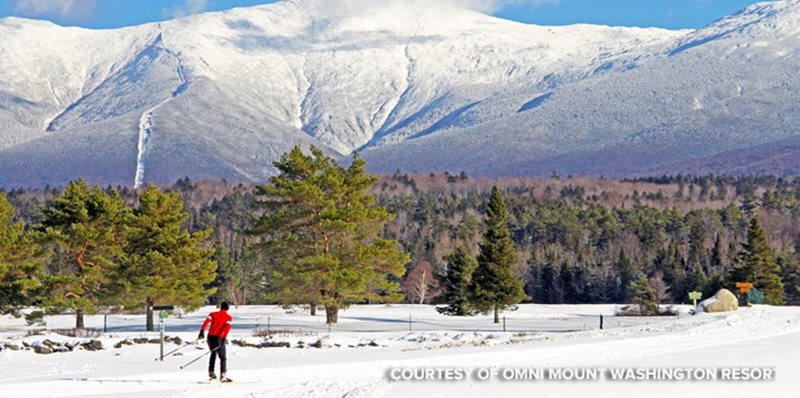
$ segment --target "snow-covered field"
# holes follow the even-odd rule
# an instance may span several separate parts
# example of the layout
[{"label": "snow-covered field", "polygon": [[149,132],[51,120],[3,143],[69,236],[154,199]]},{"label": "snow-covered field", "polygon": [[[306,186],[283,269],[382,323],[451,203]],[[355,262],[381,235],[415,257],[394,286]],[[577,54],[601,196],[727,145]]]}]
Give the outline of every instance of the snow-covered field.
[{"label": "snow-covered field", "polygon": [[[487,317],[456,318],[440,316],[429,306],[355,306],[340,313],[340,323],[329,330],[322,315],[312,316],[305,312],[289,313],[278,307],[265,306],[233,308],[234,326],[228,347],[230,386],[205,382],[206,357],[183,370],[179,367],[205,352],[204,345],[188,345],[178,354],[157,362],[158,344],[116,345],[122,340],[158,336],[143,331],[143,316],[108,316],[108,333],[96,338],[105,346],[100,352],[76,348],[71,352],[44,355],[25,350],[0,350],[0,397],[351,397],[445,397],[590,396],[597,397],[733,396],[796,397],[800,381],[800,308],[759,306],[727,314],[688,315],[683,307],[681,316],[637,319],[613,317],[616,305],[526,305],[506,314],[506,331]],[[663,381],[631,382],[611,381],[608,377],[587,381],[522,380],[502,381],[502,371],[509,368],[580,369],[644,368],[769,368],[775,372],[775,381]],[[35,346],[47,341],[72,345],[88,340],[55,335],[50,331],[32,335],[22,319],[0,318],[0,345]],[[464,369],[469,376],[456,381],[391,381],[392,369]],[[197,312],[166,320],[167,335],[193,340],[210,306]],[[47,329],[68,328],[75,321],[69,316],[47,317]],[[283,342],[291,347],[258,348],[238,346],[236,342],[253,345]],[[103,329],[104,316],[87,317],[87,327]],[[484,370],[500,372],[491,381],[480,381],[475,374]],[[268,340],[254,336],[254,331],[268,329],[276,333]],[[599,330],[599,315],[605,315],[605,330]],[[181,346],[171,343],[164,348],[169,351]]]}]

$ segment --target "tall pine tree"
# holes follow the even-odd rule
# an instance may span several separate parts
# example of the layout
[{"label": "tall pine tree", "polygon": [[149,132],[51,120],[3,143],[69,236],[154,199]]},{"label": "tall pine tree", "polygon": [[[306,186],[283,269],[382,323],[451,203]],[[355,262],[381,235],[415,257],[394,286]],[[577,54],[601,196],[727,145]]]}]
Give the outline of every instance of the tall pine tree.
[{"label": "tall pine tree", "polygon": [[688,290],[704,292],[708,282],[708,276],[706,272],[707,264],[707,251],[700,240],[693,240],[690,245],[689,250],[689,254],[687,264],[689,271],[687,275],[685,286]]},{"label": "tall pine tree", "polygon": [[472,285],[473,296],[471,302],[475,309],[480,312],[486,313],[493,311],[495,324],[500,322],[499,313],[526,298],[521,277],[515,274],[513,267],[517,261],[517,257],[515,245],[511,238],[507,223],[507,212],[503,197],[498,188],[494,186],[487,206],[486,229],[480,248],[480,253],[478,257],[478,266],[473,274]]},{"label": "tall pine tree", "polygon": [[472,279],[472,275],[477,266],[477,260],[464,249],[460,247],[443,258],[447,264],[446,272],[439,276],[440,287],[443,291],[441,298],[448,306],[437,308],[440,313],[451,315],[462,316],[472,313],[469,307],[470,288],[469,287]]},{"label": "tall pine tree", "polygon": [[720,275],[724,275],[726,272],[726,261],[724,257],[722,240],[721,235],[722,234],[718,234],[715,240],[715,243],[711,253],[710,264],[711,269],[713,273]]},{"label": "tall pine tree", "polygon": [[633,278],[629,283],[628,291],[630,292],[631,302],[639,307],[639,315],[657,315],[658,310],[656,290],[651,287],[645,274],[641,272],[637,277]]},{"label": "tall pine tree", "polygon": [[625,253],[624,249],[620,249],[617,261],[614,265],[618,277],[617,288],[617,299],[621,302],[627,302],[632,298],[630,290],[631,282],[635,280],[637,273],[636,267],[631,258]]},{"label": "tall pine tree", "polygon": [[53,198],[43,212],[43,221],[38,228],[54,248],[54,254],[49,264],[50,274],[47,280],[48,294],[46,304],[52,307],[71,309],[76,313],[76,328],[84,328],[84,315],[96,312],[98,306],[117,304],[118,295],[113,294],[111,287],[118,280],[120,267],[123,259],[124,224],[128,213],[127,207],[117,192],[107,193],[96,185],[91,188],[80,178],[67,186],[62,196]]},{"label": "tall pine tree", "polygon": [[389,302],[402,300],[399,284],[395,281],[405,272],[404,265],[411,260],[408,255],[398,250],[396,241],[381,238],[384,226],[392,217],[386,209],[375,204],[375,197],[367,192],[379,179],[366,174],[364,161],[356,154],[350,166],[343,168],[317,148],[310,147],[311,156],[305,155],[298,146],[274,163],[280,174],[270,179],[270,184],[257,188],[265,211],[254,227],[253,232],[262,238],[259,244],[269,261],[269,287],[272,298],[284,304],[310,304],[312,308],[321,305],[325,307],[327,323],[337,323],[339,310],[357,302]]},{"label": "tall pine tree", "polygon": [[24,223],[15,221],[15,212],[13,207],[8,201],[5,193],[0,192],[0,314],[15,313],[20,306],[29,305],[36,299],[36,295],[41,284],[43,257],[41,248],[30,237],[24,233]]},{"label": "tall pine tree", "polygon": [[217,264],[213,260],[214,250],[205,244],[213,231],[207,230],[191,233],[184,225],[189,215],[183,211],[183,203],[177,193],[162,193],[158,188],[150,186],[139,195],[139,204],[127,222],[125,252],[126,256],[119,281],[123,282],[124,287],[119,296],[125,301],[126,306],[146,310],[146,327],[148,331],[154,330],[152,306],[158,304],[170,304],[177,305],[189,310],[193,310],[202,305],[207,297],[214,293],[214,289],[205,287],[214,280]]},{"label": "tall pine tree", "polygon": [[779,274],[780,266],[774,261],[772,251],[768,244],[766,234],[761,226],[757,217],[753,217],[747,231],[747,241],[743,244],[736,264],[729,279],[729,284],[733,285],[737,282],[750,282],[765,294],[766,303],[779,305],[784,303],[784,287]]},{"label": "tall pine tree", "polygon": [[781,278],[784,284],[785,297],[787,304],[794,305],[800,304],[800,254],[788,252],[777,253],[775,260],[781,266]]}]

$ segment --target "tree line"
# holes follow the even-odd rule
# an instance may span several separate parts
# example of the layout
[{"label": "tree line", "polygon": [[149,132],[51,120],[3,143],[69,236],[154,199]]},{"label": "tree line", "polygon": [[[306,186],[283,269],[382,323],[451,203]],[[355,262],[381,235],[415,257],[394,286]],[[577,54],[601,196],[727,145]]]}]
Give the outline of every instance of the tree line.
[{"label": "tree line", "polygon": [[134,311],[147,311],[147,329],[153,330],[152,305],[169,303],[192,309],[202,305],[214,289],[205,287],[215,279],[216,264],[213,250],[205,244],[211,234],[210,230],[190,232],[183,225],[188,216],[183,210],[183,203],[177,193],[165,193],[152,186],[138,193],[136,205],[128,204],[116,190],[90,186],[80,178],[66,186],[62,193],[51,198],[39,209],[38,222],[31,225],[16,220],[15,212],[5,193],[0,193],[0,312],[15,313],[21,306],[38,305],[53,313],[72,310],[76,317],[75,328],[84,328],[84,315],[96,313],[100,308]]},{"label": "tree line", "polygon": [[[185,212],[179,192],[165,193],[151,186],[138,193],[89,186],[80,178],[46,201],[38,215],[39,221],[28,228],[18,221],[4,193],[0,198],[2,214],[2,263],[2,308],[9,313],[24,305],[38,304],[53,312],[68,309],[76,313],[76,328],[84,328],[83,315],[95,313],[100,307],[147,311],[147,328],[152,331],[152,307],[156,304],[175,304],[190,310],[199,306],[221,286],[234,300],[246,301],[246,284],[266,301],[286,305],[307,305],[313,314],[319,306],[325,309],[327,323],[337,323],[339,310],[357,302],[400,302],[403,298],[400,281],[411,259],[395,240],[384,238],[386,224],[394,217],[368,192],[380,179],[365,172],[365,163],[356,155],[346,168],[312,146],[307,154],[298,146],[274,163],[279,173],[266,184],[256,187],[248,201],[251,211],[239,221],[231,213],[218,219],[228,221],[228,232],[220,227],[216,251],[206,244],[215,229],[191,227],[192,212]],[[506,210],[497,188],[490,199],[487,236],[472,279],[471,309],[496,313],[523,298],[521,279],[510,270],[517,256],[506,225]],[[225,241],[232,247],[241,245],[239,252],[225,250]],[[121,191],[136,199],[127,203]],[[182,179],[176,186],[191,185]]]},{"label": "tree line", "polygon": [[[464,173],[369,175],[359,157],[343,167],[317,150],[294,149],[275,163],[278,174],[263,185],[182,179],[162,192],[180,204],[180,230],[197,238],[192,245],[212,264],[195,294],[202,301],[232,300],[235,304],[275,303],[325,309],[328,322],[336,322],[338,310],[351,304],[391,302],[439,303],[443,312],[460,315],[481,312],[498,313],[523,300],[544,303],[683,303],[694,289],[707,296],[738,281],[753,281],[771,303],[800,304],[800,179],[784,177],[684,177],[618,181],[553,175],[550,179],[502,178],[471,178]],[[3,299],[39,289],[78,286],[66,302],[50,304],[86,312],[101,304],[140,308],[169,294],[132,295],[166,283],[159,271],[171,261],[150,230],[135,228],[130,220],[143,216],[138,192],[127,188],[85,188],[109,195],[106,221],[95,223],[93,236],[108,244],[98,248],[92,264],[107,264],[118,273],[108,283],[76,260],[74,241],[57,241],[57,218],[51,211],[71,189],[14,190],[6,192],[15,209],[1,220],[4,230],[2,252],[16,253],[14,274],[0,274],[3,284]],[[66,277],[59,285],[57,276],[83,267],[87,272],[76,278],[95,282],[84,286]],[[42,262],[48,278],[24,278]],[[497,291],[486,290],[487,286],[503,287]],[[116,302],[122,296],[135,298]]]},{"label": "tree line", "polygon": [[[706,298],[723,287],[734,290],[737,281],[753,281],[771,304],[800,304],[800,269],[798,263],[800,248],[800,179],[783,177],[681,178],[678,183],[573,178],[561,179],[556,176],[549,179],[492,179],[501,186],[509,207],[508,225],[519,259],[515,265],[525,284],[525,293],[536,303],[629,303],[653,296],[658,303],[687,303],[689,291],[701,291]],[[419,266],[447,272],[459,247],[474,256],[479,251],[475,237],[485,229],[480,222],[485,213],[483,202],[489,194],[486,182],[480,179],[471,182],[455,181],[448,176],[410,176],[398,173],[387,177],[376,191],[382,202],[399,217],[387,232],[403,243],[416,262],[408,274],[413,283],[419,278],[413,267]],[[436,284],[442,281],[431,280],[426,299],[436,302]],[[415,284],[410,283],[409,297],[420,302]],[[694,183],[714,181],[713,189],[703,189]]]}]

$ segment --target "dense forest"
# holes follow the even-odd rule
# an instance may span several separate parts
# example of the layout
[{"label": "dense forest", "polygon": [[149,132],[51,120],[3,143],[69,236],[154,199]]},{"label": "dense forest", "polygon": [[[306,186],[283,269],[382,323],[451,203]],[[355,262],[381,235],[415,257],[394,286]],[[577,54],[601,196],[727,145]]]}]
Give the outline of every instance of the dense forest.
[{"label": "dense forest", "polygon": [[[767,266],[768,302],[800,305],[800,178],[765,176],[665,176],[622,181],[553,175],[547,179],[519,178],[475,179],[463,174],[398,174],[382,176],[369,192],[394,216],[381,233],[385,239],[396,240],[411,259],[401,282],[408,302],[441,302],[443,291],[440,287],[448,268],[448,261],[459,248],[472,256],[478,255],[488,201],[494,184],[501,190],[508,211],[507,226],[516,249],[515,272],[524,283],[524,292],[531,301],[541,303],[601,303],[630,302],[634,294],[631,290],[640,274],[645,276],[660,303],[687,303],[690,290],[702,291],[705,298],[721,287],[732,287],[749,255]],[[212,301],[224,299],[241,304],[269,301],[263,261],[252,253],[253,225],[264,212],[254,185],[219,181],[192,181],[187,178],[162,189],[179,194],[190,216],[183,222],[190,232],[213,230],[211,240],[219,266],[212,286],[218,290]],[[42,189],[16,189],[5,192],[21,220],[30,226],[43,222],[41,208],[63,190],[49,187]],[[119,192],[122,199],[134,205],[138,194],[127,187],[107,188]],[[763,233],[764,247],[754,252],[752,235]],[[776,296],[775,288],[783,290],[783,297]]]}]

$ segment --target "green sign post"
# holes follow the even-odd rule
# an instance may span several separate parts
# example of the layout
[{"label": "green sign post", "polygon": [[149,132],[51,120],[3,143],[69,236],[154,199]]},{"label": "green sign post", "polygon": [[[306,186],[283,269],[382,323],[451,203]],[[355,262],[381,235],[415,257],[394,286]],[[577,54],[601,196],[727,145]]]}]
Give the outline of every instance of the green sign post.
[{"label": "green sign post", "polygon": [[160,329],[160,354],[159,359],[163,362],[164,354],[164,337],[165,327],[164,320],[169,317],[169,312],[175,309],[174,305],[155,305],[157,306],[152,306],[152,310],[159,311]]},{"label": "green sign post", "polygon": [[689,292],[689,299],[693,300],[693,304],[696,308],[697,304],[697,300],[702,298],[702,293],[697,291],[691,291],[693,292]]}]

